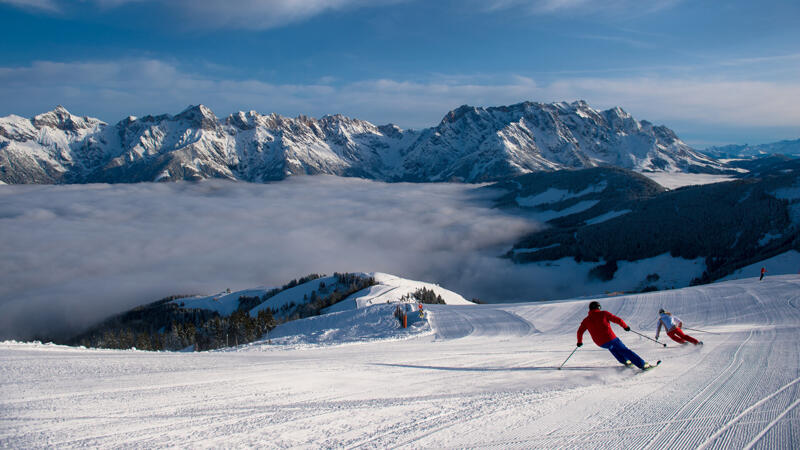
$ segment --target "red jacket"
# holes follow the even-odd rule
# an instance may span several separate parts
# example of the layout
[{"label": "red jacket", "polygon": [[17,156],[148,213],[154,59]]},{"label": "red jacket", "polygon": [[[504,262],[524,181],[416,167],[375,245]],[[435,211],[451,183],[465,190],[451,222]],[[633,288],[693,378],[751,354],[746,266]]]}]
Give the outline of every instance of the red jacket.
[{"label": "red jacket", "polygon": [[617,324],[624,328],[629,327],[623,320],[609,312],[601,310],[590,310],[586,318],[582,321],[577,333],[577,343],[582,343],[584,333],[588,329],[593,340],[599,347],[616,338],[616,336],[612,330],[610,324],[612,322]]}]

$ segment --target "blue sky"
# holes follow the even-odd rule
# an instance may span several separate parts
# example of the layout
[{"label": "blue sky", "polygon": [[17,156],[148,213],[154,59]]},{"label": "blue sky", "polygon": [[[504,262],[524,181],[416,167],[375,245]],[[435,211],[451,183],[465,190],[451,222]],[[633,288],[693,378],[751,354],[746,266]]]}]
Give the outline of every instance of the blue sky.
[{"label": "blue sky", "polygon": [[460,105],[493,106],[530,100],[545,102],[583,99],[598,110],[620,105],[637,118],[671,126],[686,142],[697,147],[728,143],[759,143],[800,137],[800,1],[779,1],[505,0],[0,0],[0,115],[32,116],[62,104],[76,114],[94,116],[113,123],[129,115],[177,113],[190,104],[206,103],[220,118],[241,109],[292,116],[341,113],[380,124],[391,122],[409,128],[433,127],[447,111]]}]

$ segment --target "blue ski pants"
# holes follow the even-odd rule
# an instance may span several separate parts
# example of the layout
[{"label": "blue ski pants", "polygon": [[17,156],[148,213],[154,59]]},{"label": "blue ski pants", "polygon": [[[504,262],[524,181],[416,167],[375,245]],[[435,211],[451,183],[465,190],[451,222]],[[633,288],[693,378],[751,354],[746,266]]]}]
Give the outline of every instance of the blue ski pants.
[{"label": "blue ski pants", "polygon": [[621,342],[619,338],[616,338],[600,346],[609,350],[612,354],[620,363],[625,364],[625,362],[629,360],[633,364],[639,368],[643,368],[645,363],[638,355],[629,349]]}]

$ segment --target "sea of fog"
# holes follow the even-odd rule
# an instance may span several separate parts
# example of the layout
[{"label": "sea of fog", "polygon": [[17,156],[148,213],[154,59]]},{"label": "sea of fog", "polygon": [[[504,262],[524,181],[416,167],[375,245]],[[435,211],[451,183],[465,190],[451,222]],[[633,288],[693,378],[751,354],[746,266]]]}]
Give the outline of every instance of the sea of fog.
[{"label": "sea of fog", "polygon": [[476,297],[488,302],[538,300],[576,295],[576,274],[538,271],[535,266],[517,266],[500,257],[518,238],[542,225],[492,207],[492,201],[500,192],[463,184],[390,184],[351,178],[317,176],[295,178],[272,184],[252,184],[213,180],[194,183],[59,185],[9,185],[0,187],[0,339],[66,336],[115,313],[174,294],[213,294],[228,288],[233,290],[262,286],[278,286],[305,274],[353,271],[379,271],[438,284],[470,298]]}]

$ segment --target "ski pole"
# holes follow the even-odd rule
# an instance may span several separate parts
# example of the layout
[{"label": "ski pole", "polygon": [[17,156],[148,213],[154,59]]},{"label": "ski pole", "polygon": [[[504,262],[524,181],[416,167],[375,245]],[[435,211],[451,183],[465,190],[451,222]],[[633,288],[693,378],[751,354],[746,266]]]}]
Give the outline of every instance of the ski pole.
[{"label": "ski pole", "polygon": [[690,328],[688,327],[684,327],[684,329],[693,331],[706,333],[710,334],[714,334],[716,335],[721,333],[716,333],[702,330]]},{"label": "ski pole", "polygon": [[560,370],[577,350],[580,347],[576,346],[575,348],[561,365],[561,366],[558,367],[558,370]]},{"label": "ski pole", "polygon": [[630,331],[631,331],[638,335],[657,343],[663,346],[663,347],[667,347],[667,344],[661,342],[643,334],[631,329]]}]

